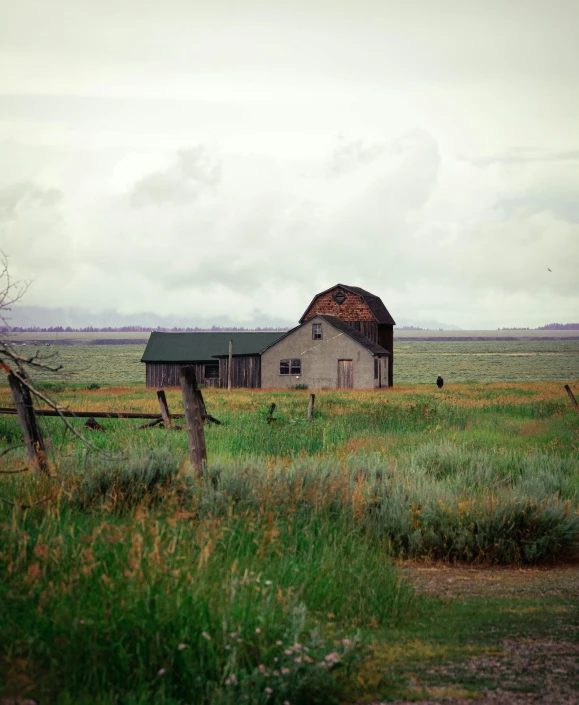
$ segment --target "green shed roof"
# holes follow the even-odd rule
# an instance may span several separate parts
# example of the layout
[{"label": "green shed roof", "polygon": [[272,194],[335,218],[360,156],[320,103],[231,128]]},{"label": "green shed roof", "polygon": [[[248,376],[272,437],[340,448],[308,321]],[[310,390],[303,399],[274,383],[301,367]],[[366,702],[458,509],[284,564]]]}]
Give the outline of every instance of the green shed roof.
[{"label": "green shed roof", "polygon": [[140,362],[163,363],[175,363],[208,362],[219,356],[228,356],[229,340],[232,340],[232,350],[234,355],[251,355],[258,354],[286,333],[282,332],[155,332],[151,334],[143,356]]}]

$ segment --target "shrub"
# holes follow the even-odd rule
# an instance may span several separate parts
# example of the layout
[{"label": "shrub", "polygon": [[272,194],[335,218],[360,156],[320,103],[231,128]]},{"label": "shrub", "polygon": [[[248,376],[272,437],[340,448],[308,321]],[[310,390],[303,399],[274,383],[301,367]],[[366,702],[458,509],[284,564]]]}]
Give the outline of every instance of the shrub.
[{"label": "shrub", "polygon": [[179,458],[164,448],[149,450],[132,450],[123,458],[113,462],[104,458],[97,458],[87,467],[83,473],[72,477],[72,491],[73,503],[83,509],[104,504],[116,511],[121,513],[134,507],[141,503],[157,503],[171,486],[174,490],[186,481],[182,477],[178,483],[179,469]]}]

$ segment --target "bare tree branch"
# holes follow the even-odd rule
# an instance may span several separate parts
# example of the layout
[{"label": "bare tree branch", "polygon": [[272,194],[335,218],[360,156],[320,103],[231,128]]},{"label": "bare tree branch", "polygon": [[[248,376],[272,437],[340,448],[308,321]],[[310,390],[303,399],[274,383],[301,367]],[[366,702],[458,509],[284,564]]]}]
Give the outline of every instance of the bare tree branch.
[{"label": "bare tree branch", "polygon": [[26,444],[22,443],[10,447],[4,450],[0,453],[0,457],[2,457],[13,451],[17,449],[26,446],[24,445]]},{"label": "bare tree branch", "polygon": [[0,495],[0,500],[4,502],[9,505],[18,507],[21,509],[29,509],[34,507],[46,501],[52,497],[49,495],[31,504],[18,504],[1,496]]},{"label": "bare tree branch", "polygon": [[[2,337],[2,333],[0,330],[0,368],[15,375],[28,389],[33,394],[57,412],[65,425],[86,447],[100,454],[109,460],[117,460],[121,458],[112,456],[93,444],[81,433],[74,428],[63,415],[61,407],[38,389],[26,375],[27,368],[32,368],[55,373],[62,370],[62,365],[54,366],[46,362],[54,357],[57,353],[50,353],[44,356],[40,350],[30,357],[17,354]],[[4,323],[5,329],[9,332],[11,328],[5,313],[10,310],[11,305],[20,300],[30,286],[30,282],[24,281],[12,281],[10,276],[8,258],[4,252],[0,249],[0,321]]]}]

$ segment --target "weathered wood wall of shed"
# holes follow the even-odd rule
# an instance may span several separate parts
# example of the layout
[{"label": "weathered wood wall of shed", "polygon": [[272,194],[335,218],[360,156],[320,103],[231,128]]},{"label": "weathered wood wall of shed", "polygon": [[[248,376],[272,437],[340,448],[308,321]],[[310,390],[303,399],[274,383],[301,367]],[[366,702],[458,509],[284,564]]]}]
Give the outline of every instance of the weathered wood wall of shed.
[{"label": "weathered wood wall of shed", "polygon": [[347,321],[348,325],[349,325],[356,329],[376,343],[379,344],[379,325],[374,321]]},{"label": "weathered wood wall of shed", "polygon": [[[180,370],[181,364],[153,363],[146,363],[146,387],[151,388],[180,387]],[[196,376],[199,384],[206,386],[219,386],[219,379],[205,379],[205,363],[186,363],[194,367]]]},{"label": "weathered wood wall of shed", "polygon": [[[261,357],[258,355],[249,355],[247,356],[234,356],[232,367],[232,387],[243,388],[257,388],[261,387]],[[219,360],[220,382],[220,388],[227,388],[228,384],[228,358],[222,358]]]},{"label": "weathered wood wall of shed", "polygon": [[380,345],[390,352],[388,360],[388,386],[393,387],[393,369],[394,359],[393,336],[393,326],[388,324],[381,324],[379,327],[378,344]]}]

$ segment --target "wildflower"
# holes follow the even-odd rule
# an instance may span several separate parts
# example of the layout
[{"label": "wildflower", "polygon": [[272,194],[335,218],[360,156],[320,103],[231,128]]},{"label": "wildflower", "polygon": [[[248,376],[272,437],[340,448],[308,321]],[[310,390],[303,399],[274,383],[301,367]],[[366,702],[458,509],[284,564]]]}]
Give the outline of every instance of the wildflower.
[{"label": "wildflower", "polygon": [[278,662],[279,660],[278,656],[277,658],[276,656],[274,659],[274,662]]},{"label": "wildflower", "polygon": [[211,636],[206,632],[202,632],[201,636],[208,641],[211,641]]},{"label": "wildflower", "polygon": [[225,650],[231,650],[231,646],[229,645],[225,645]]},{"label": "wildflower", "polygon": [[276,640],[276,645],[281,646],[283,642],[278,640],[277,642]]},{"label": "wildflower", "polygon": [[346,647],[350,646],[352,642],[349,639],[345,638],[343,639],[342,640],[342,644]]},{"label": "wildflower", "polygon": [[270,687],[266,687],[264,691],[265,693],[269,695],[273,693],[273,691]]},{"label": "wildflower", "polygon": [[236,675],[232,673],[228,677],[225,681],[225,685],[237,685],[238,683]]},{"label": "wildflower", "polygon": [[260,673],[264,673],[266,669],[264,665],[262,664],[261,663],[258,667],[258,669]]},{"label": "wildflower", "polygon": [[256,634],[260,634],[261,633],[261,629],[260,628],[256,628],[255,632]]},{"label": "wildflower", "polygon": [[237,632],[232,632],[230,633],[229,634],[230,638],[232,638],[233,639],[237,637]]},{"label": "wildflower", "polygon": [[280,673],[278,670],[274,670],[273,673],[273,674],[275,677],[279,677]]},{"label": "wildflower", "polygon": [[267,580],[266,582],[265,580],[265,585],[272,585],[272,581],[271,580]]},{"label": "wildflower", "polygon": [[157,673],[158,676],[162,676],[166,673],[166,669],[165,668],[161,668]]},{"label": "wildflower", "polygon": [[293,646],[294,651],[300,651],[302,647],[302,645],[298,643],[295,643]]},{"label": "wildflower", "polygon": [[327,655],[326,654],[325,660],[328,664],[333,665],[339,662],[340,661],[340,657],[338,653],[337,652],[333,652]]},{"label": "wildflower", "polygon": [[294,659],[294,662],[298,663],[302,663],[302,658],[300,657],[298,657]]},{"label": "wildflower", "polygon": [[183,643],[180,643],[177,648],[178,648],[179,651],[181,651],[187,648],[187,644]]},{"label": "wildflower", "polygon": [[289,649],[287,649],[283,652],[288,656],[293,654],[293,650]]},{"label": "wildflower", "polygon": [[240,638],[238,638],[237,641],[237,643],[242,643],[242,639]]},{"label": "wildflower", "polygon": [[281,673],[284,675],[288,675],[290,673],[290,669],[286,668],[287,667],[282,667],[281,669]]},{"label": "wildflower", "polygon": [[283,705],[291,705],[289,701],[288,702],[287,700],[283,702]]},{"label": "wildflower", "polygon": [[82,625],[86,624],[85,623],[85,620],[83,619],[81,619],[79,623]]}]

